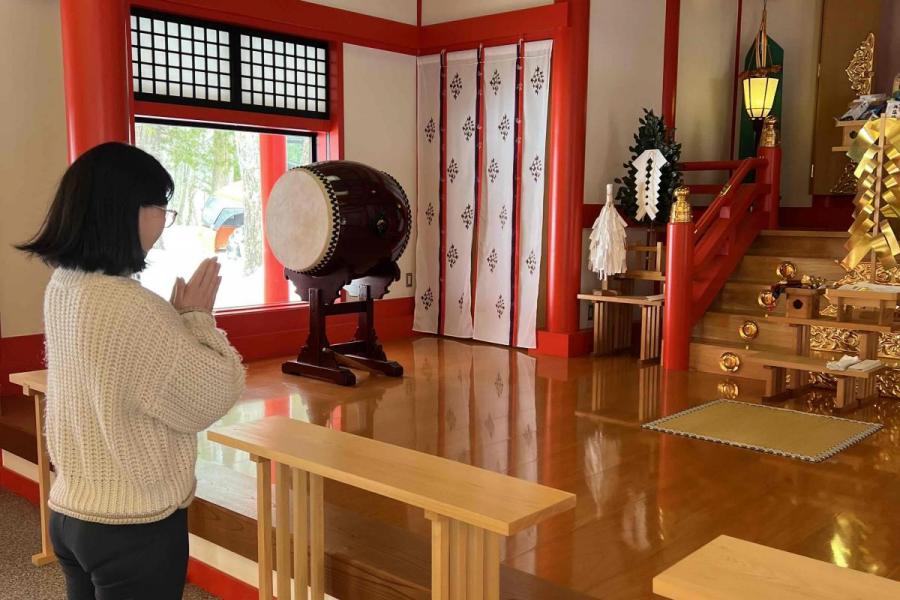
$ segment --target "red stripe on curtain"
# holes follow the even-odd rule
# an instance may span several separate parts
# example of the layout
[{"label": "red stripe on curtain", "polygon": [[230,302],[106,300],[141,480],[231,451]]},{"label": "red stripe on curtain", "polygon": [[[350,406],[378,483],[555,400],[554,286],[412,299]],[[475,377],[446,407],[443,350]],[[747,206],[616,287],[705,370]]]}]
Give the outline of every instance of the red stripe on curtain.
[{"label": "red stripe on curtain", "polygon": [[482,188],[482,179],[484,168],[484,129],[483,125],[484,113],[484,46],[479,46],[477,53],[477,64],[476,79],[477,83],[476,104],[476,153],[475,166],[476,170],[475,177],[475,210],[473,236],[473,244],[471,276],[471,312],[473,316],[473,325],[476,304],[478,264],[479,250],[478,246],[479,236],[479,228],[483,197]]},{"label": "red stripe on curtain", "polygon": [[444,335],[446,288],[445,278],[446,274],[446,228],[447,178],[446,140],[447,106],[446,102],[447,68],[446,51],[441,51],[441,64],[440,119],[440,170],[439,201],[440,221],[439,288],[438,311],[439,309],[438,334]]},{"label": "red stripe on curtain", "polygon": [[520,300],[519,279],[520,227],[521,205],[521,188],[522,148],[524,125],[523,121],[524,117],[523,103],[524,99],[524,40],[520,39],[517,45],[516,84],[515,130],[514,182],[513,213],[511,286],[510,335],[509,346],[515,346],[518,332],[518,315]]}]

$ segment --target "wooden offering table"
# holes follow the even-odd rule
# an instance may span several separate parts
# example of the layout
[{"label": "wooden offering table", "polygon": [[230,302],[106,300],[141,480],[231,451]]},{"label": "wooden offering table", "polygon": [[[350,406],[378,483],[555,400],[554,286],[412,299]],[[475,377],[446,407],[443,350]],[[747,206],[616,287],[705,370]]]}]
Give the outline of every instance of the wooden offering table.
[{"label": "wooden offering table", "polygon": [[870,574],[727,536],[721,535],[653,578],[653,593],[674,600],[714,599],[719,600],[754,600],[767,599],[790,600],[849,600],[853,599],[884,600],[900,598],[900,583]]},{"label": "wooden offering table", "polygon": [[593,305],[594,335],[594,355],[608,354],[631,346],[631,315],[633,306],[638,305],[641,310],[641,323],[640,360],[644,361],[656,359],[660,357],[663,295],[632,296],[619,294],[609,290],[595,290],[593,294],[578,294],[577,299],[591,301]]},{"label": "wooden offering table", "polygon": [[40,508],[41,538],[42,548],[41,552],[32,556],[32,563],[37,566],[41,566],[54,562],[56,558],[51,544],[49,532],[49,509],[47,504],[50,487],[50,465],[44,434],[44,405],[47,387],[47,370],[16,373],[9,375],[10,382],[22,387],[23,395],[34,397],[38,466],[38,477]]},{"label": "wooden offering table", "polygon": [[209,440],[250,453],[257,466],[259,599],[272,600],[272,538],[271,463],[277,463],[275,497],[275,568],[277,572],[277,597],[281,600],[291,598],[291,572],[294,576],[294,599],[307,598],[306,583],[310,583],[312,600],[324,599],[324,479],[333,480],[423,509],[432,526],[432,599],[499,599],[500,536],[508,536],[574,507],[576,498],[572,494],[420,452],[283,417],[272,417],[208,432]]},{"label": "wooden offering table", "polygon": [[[786,312],[784,316],[766,316],[768,320],[785,323],[796,329],[796,356],[809,358],[811,327],[823,327],[849,330],[855,333],[859,339],[858,352],[859,359],[877,359],[880,334],[900,331],[900,324],[893,321],[900,291],[887,291],[893,287],[900,289],[900,286],[884,286],[864,284],[854,284],[835,289],[786,288],[785,292],[786,298]],[[798,391],[804,389],[808,382],[808,371],[795,368],[787,368],[791,375],[791,390]],[[822,317],[820,310],[820,300],[823,295],[835,305],[836,317]],[[826,372],[818,360],[813,371]],[[867,389],[862,394],[867,395]]]},{"label": "wooden offering table", "polygon": [[[857,401],[872,399],[876,394],[875,375],[887,367],[882,365],[863,371],[849,369],[841,371],[827,368],[825,360],[806,356],[765,352],[760,352],[750,356],[750,360],[760,363],[767,370],[766,391],[762,401],[770,402],[783,400],[803,391],[806,388],[795,386],[793,380],[791,388],[787,388],[785,380],[786,370],[803,373],[814,372],[832,375],[837,381],[837,390],[834,404],[836,408],[844,408]],[[858,395],[856,388],[857,380],[861,385],[861,390]]]}]

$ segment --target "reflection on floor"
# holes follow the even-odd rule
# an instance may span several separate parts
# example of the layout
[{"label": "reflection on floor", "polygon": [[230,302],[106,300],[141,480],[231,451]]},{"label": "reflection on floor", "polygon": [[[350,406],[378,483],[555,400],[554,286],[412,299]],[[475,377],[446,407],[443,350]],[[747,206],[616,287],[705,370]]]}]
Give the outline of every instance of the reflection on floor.
[{"label": "reflection on floor", "polygon": [[[665,374],[658,365],[642,365],[629,356],[566,360],[548,357],[533,358],[522,352],[492,346],[427,338],[385,344],[388,355],[405,366],[407,376],[400,380],[361,375],[359,385],[350,389],[280,374],[280,360],[251,364],[246,398],[220,422],[225,425],[272,415],[286,415],[571,491],[579,496],[576,509],[511,538],[502,552],[505,565],[595,597],[626,599],[651,597],[651,577],[722,533],[860,570],[900,579],[900,444],[900,401],[883,400],[846,416],[885,423],[884,430],[817,466],[736,448],[641,430],[639,424],[719,397],[717,386],[727,378],[699,373]],[[426,536],[428,529],[423,516],[402,505],[341,486],[328,487],[328,502]],[[245,454],[201,440],[201,465],[216,462],[252,476],[255,468]],[[830,392],[817,391],[792,402],[789,407],[820,413],[832,412]],[[761,383],[736,379],[740,400],[759,402]]]}]

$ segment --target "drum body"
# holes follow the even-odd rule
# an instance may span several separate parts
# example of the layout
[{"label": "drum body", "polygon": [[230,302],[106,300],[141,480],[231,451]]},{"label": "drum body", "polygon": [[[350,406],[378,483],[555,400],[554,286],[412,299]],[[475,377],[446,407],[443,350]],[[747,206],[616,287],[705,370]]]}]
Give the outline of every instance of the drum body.
[{"label": "drum body", "polygon": [[397,261],[409,241],[411,217],[409,202],[400,184],[388,174],[359,163],[348,161],[326,161],[292,169],[280,177],[271,192],[266,211],[266,234],[274,255],[287,269],[312,276],[323,276],[343,271],[351,278],[361,277],[377,265]]}]

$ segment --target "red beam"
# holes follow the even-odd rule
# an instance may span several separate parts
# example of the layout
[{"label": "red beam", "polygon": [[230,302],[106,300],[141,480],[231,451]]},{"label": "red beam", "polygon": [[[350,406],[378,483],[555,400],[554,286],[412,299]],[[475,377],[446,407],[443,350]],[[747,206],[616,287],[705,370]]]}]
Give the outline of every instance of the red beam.
[{"label": "red beam", "polygon": [[566,1],[549,5],[425,26],[419,30],[419,55],[431,54],[444,50],[449,51],[475,47],[480,44],[493,45],[549,38],[564,28],[569,24],[568,7]]},{"label": "red beam", "polygon": [[416,54],[418,49],[418,30],[417,26],[298,0],[258,0],[254,3],[243,0],[131,0],[131,5],[225,23],[238,23],[244,26],[325,40],[344,42],[408,54]]},{"label": "red beam", "polygon": [[664,39],[664,54],[662,88],[662,114],[665,125],[670,129],[674,128],[676,122],[675,118],[679,43],[680,0],[666,0]]},{"label": "red beam", "polygon": [[333,126],[332,120],[327,120],[226,109],[186,105],[162,102],[134,101],[135,116],[151,117],[179,121],[192,124],[205,123],[212,125],[220,124],[287,131],[310,132],[329,132]]},{"label": "red beam", "polygon": [[131,138],[131,123],[129,117],[130,90],[127,77],[128,19],[122,3],[117,0],[61,0],[60,6],[69,160],[73,161],[85,151],[101,143],[111,141],[129,142]]},{"label": "red beam", "polygon": [[[286,139],[284,135],[261,134],[259,138],[261,202],[263,224],[265,225],[269,199],[272,189],[280,176],[286,172],[287,164]],[[264,281],[264,303],[269,304],[289,301],[289,291],[282,266],[275,256],[269,243],[267,236],[263,235],[264,252],[263,259]]]},{"label": "red beam", "polygon": [[546,330],[555,334],[576,335],[579,329],[577,295],[580,288],[580,270],[574,267],[581,263],[581,209],[583,192],[587,72],[589,0],[570,0],[564,4],[568,9],[569,28],[555,38],[552,59],[552,70],[550,102],[550,119],[553,124],[549,132],[548,170],[547,283],[547,315]]}]

